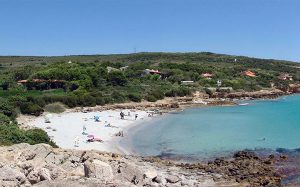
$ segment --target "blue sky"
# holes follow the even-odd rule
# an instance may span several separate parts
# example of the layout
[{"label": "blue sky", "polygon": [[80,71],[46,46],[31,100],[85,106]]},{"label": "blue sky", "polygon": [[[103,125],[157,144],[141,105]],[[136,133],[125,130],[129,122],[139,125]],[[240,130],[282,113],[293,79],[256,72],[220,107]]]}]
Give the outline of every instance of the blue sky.
[{"label": "blue sky", "polygon": [[91,54],[132,53],[135,48],[137,52],[145,51],[186,52],[196,52],[207,51],[219,53],[300,61],[300,0],[0,0],[0,55],[56,55]]}]

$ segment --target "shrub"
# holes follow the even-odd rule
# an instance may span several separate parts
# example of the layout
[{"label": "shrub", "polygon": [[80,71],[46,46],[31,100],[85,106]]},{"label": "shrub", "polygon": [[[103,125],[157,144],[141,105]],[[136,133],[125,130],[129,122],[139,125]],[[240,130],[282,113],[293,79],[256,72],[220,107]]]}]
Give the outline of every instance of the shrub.
[{"label": "shrub", "polygon": [[79,96],[78,99],[78,104],[81,106],[96,106],[96,99],[93,97],[89,95],[85,95],[83,96]]},{"label": "shrub", "polygon": [[105,99],[102,97],[96,97],[96,104],[99,105],[105,105]]},{"label": "shrub", "polygon": [[32,144],[45,143],[49,144],[54,147],[57,147],[54,142],[51,141],[46,132],[40,129],[31,129],[27,131],[19,128],[16,124],[10,124],[8,125],[0,125],[0,145],[10,145],[20,143],[27,143]]},{"label": "shrub", "polygon": [[38,105],[31,102],[24,102],[26,103],[22,103],[20,106],[21,113],[26,114],[28,114],[38,116],[43,112],[43,109]]},{"label": "shrub", "polygon": [[61,113],[65,111],[65,106],[62,104],[57,102],[55,103],[49,104],[45,106],[44,110],[51,113]]},{"label": "shrub", "polygon": [[159,100],[164,98],[165,96],[165,95],[161,90],[155,89],[157,90],[153,90],[147,94],[150,96],[150,95],[153,96],[155,98],[157,99],[155,100]]},{"label": "shrub", "polygon": [[179,96],[181,97],[186,96],[191,94],[191,90],[187,88],[183,87],[179,87],[181,88],[176,88],[172,89],[165,93],[166,96],[169,97],[174,97]]},{"label": "shrub", "polygon": [[10,118],[7,116],[1,113],[0,114],[0,125],[5,125],[10,123]]},{"label": "shrub", "polygon": [[7,116],[11,117],[15,117],[16,114],[15,111],[13,104],[8,101],[7,99],[1,98],[0,99],[0,113],[2,113]]},{"label": "shrub", "polygon": [[153,95],[148,95],[146,98],[146,100],[150,102],[154,102],[157,101],[157,97],[156,99]]},{"label": "shrub", "polygon": [[140,95],[141,94],[135,93],[132,93],[128,94],[128,97],[131,101],[136,102],[141,102],[142,98]]},{"label": "shrub", "polygon": [[115,103],[121,103],[126,101],[126,99],[125,95],[120,92],[116,91],[113,91],[111,95],[112,101]]},{"label": "shrub", "polygon": [[44,143],[50,144],[51,146],[56,147],[57,147],[54,142],[51,141],[46,132],[41,129],[30,129],[26,131],[25,130],[25,135],[27,143],[31,144]]}]

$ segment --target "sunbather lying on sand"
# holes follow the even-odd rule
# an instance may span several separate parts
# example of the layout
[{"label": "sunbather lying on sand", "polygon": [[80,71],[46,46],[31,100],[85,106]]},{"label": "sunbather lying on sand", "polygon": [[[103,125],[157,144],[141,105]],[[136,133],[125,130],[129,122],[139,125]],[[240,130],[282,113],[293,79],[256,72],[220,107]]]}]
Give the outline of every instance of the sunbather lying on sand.
[{"label": "sunbather lying on sand", "polygon": [[103,140],[102,139],[94,137],[93,135],[89,135],[87,140],[88,144],[90,142],[101,142],[102,144]]},{"label": "sunbather lying on sand", "polygon": [[111,125],[109,122],[106,126],[105,124],[105,127],[118,128],[119,128],[119,127]]}]

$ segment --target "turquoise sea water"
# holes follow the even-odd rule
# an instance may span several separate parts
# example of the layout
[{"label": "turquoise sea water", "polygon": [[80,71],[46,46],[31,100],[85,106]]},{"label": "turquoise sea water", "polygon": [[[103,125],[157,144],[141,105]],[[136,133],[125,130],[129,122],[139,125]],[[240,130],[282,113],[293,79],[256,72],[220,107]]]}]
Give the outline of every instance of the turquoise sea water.
[{"label": "turquoise sea water", "polygon": [[149,122],[147,125],[143,125],[136,129],[131,138],[132,147],[133,151],[141,155],[182,155],[196,157],[200,159],[205,159],[214,157],[231,155],[232,152],[245,149],[275,149],[279,148],[294,149],[300,147],[300,95],[294,95],[280,98],[276,100],[252,101],[246,106],[213,107],[191,108],[175,114],[169,114]]}]

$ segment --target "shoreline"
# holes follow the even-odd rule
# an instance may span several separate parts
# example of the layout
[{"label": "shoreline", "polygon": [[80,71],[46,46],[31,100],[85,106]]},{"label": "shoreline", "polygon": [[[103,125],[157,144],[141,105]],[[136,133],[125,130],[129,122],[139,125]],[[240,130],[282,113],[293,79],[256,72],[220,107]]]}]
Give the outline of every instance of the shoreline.
[{"label": "shoreline", "polygon": [[[60,114],[53,114],[56,123],[65,123],[64,127],[59,126],[51,127],[53,123],[47,124],[43,123],[44,117],[46,113],[42,116],[36,117],[22,115],[16,119],[22,128],[41,128],[46,131],[49,136],[59,147],[71,149],[90,150],[94,149],[100,151],[111,152],[128,155],[139,155],[131,149],[130,140],[131,142],[134,132],[129,132],[135,128],[139,129],[144,127],[144,123],[150,123],[148,122],[154,119],[158,119],[156,115],[161,116],[157,114],[153,117],[148,117],[148,111],[155,110],[164,115],[174,112],[181,111],[189,108],[193,108],[215,106],[236,106],[240,101],[254,100],[250,98],[233,100],[218,98],[203,99],[186,97],[182,97],[180,98],[168,98],[152,103],[148,102],[134,103],[126,103],[106,105],[103,106],[74,108],[66,110],[66,111]],[[89,125],[90,124],[94,125],[91,118],[96,115],[104,115],[103,120],[99,123],[103,128],[99,128],[95,127],[89,134],[95,135],[104,140],[102,144],[94,142],[95,146],[92,146],[83,144],[84,139],[80,134],[80,129],[82,129],[83,124]],[[76,126],[77,132],[72,131],[70,132],[80,137],[80,143],[79,147],[74,147],[74,142],[71,146],[71,141],[78,137],[71,135],[71,140],[66,139],[65,134],[56,135],[56,130],[66,131],[66,134],[69,134],[70,126],[73,120],[72,118],[76,118]],[[135,121],[125,120],[118,120],[118,112],[124,111],[126,115],[130,110],[135,116],[134,111],[136,111],[139,116],[139,120]],[[125,132],[125,137],[121,138],[113,135],[119,131]],[[103,127],[106,123],[114,123],[111,125],[119,127],[115,129],[112,129],[108,127]],[[59,120],[56,118],[63,118],[67,115],[66,120]],[[260,99],[258,97],[256,100],[266,99],[264,97]],[[81,120],[81,124],[77,124],[80,120]],[[274,99],[273,95],[270,99]],[[98,134],[98,130],[102,132]],[[67,145],[64,141],[68,141]],[[281,95],[275,98],[281,97]]]}]

